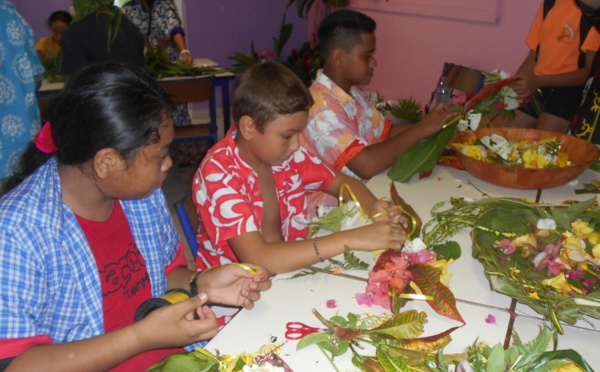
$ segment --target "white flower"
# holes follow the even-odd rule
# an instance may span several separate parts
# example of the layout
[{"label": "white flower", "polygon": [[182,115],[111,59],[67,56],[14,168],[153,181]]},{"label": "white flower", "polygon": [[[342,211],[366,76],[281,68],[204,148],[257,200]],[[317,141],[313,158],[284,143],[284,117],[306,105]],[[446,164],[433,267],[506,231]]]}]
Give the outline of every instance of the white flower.
[{"label": "white flower", "polygon": [[471,112],[467,113],[466,117],[469,123],[469,128],[472,130],[477,130],[482,117],[482,113],[475,113]]},{"label": "white flower", "polygon": [[510,74],[508,72],[501,70],[496,69],[492,71],[494,72],[498,72],[500,75],[500,79],[502,79],[502,80],[510,77]]},{"label": "white flower", "polygon": [[404,246],[403,251],[409,253],[415,253],[428,248],[425,244],[422,240],[422,239],[418,237],[410,241],[406,241]]},{"label": "white flower", "polygon": [[458,123],[457,128],[459,131],[464,131],[468,129],[469,129],[469,121],[465,119],[459,119]]},{"label": "white flower", "polygon": [[544,229],[556,230],[556,222],[552,219],[541,219],[537,222],[536,227],[541,230]]},{"label": "white flower", "polygon": [[514,145],[507,140],[503,137],[497,134],[491,134],[493,135],[482,137],[481,141],[485,146],[493,151],[499,155],[504,159],[507,160],[509,155],[512,151]]}]

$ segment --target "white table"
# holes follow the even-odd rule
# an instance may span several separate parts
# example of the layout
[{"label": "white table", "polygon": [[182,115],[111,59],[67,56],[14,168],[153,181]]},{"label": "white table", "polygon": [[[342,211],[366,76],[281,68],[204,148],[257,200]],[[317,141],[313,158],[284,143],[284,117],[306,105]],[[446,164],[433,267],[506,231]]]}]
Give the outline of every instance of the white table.
[{"label": "white table", "polygon": [[[346,316],[348,312],[359,314],[370,312],[376,314],[384,312],[383,307],[358,305],[355,298],[356,293],[364,293],[368,272],[355,270],[342,277],[330,274],[321,274],[288,280],[284,280],[295,273],[279,275],[273,279],[273,288],[265,293],[252,311],[243,310],[208,343],[207,350],[230,354],[257,351],[262,345],[285,341],[285,324],[290,321],[298,321],[314,327],[323,327],[311,310],[316,308],[326,319],[337,314]],[[457,307],[467,324],[452,334],[453,341],[444,350],[445,354],[462,352],[477,339],[485,340],[490,344],[504,343],[512,322],[509,311],[512,301],[510,297],[491,291],[482,266],[471,254],[471,240],[466,229],[452,238],[461,245],[462,257],[447,268],[453,275],[449,285],[457,300]],[[524,198],[535,201],[539,193],[535,190],[518,190],[499,187],[477,179],[465,171],[441,167],[436,167],[430,177],[419,180],[416,176],[406,184],[395,183],[400,196],[416,210],[425,223],[430,217],[430,211],[434,204],[440,201],[449,201],[451,197],[468,197],[473,199],[507,196]],[[600,368],[600,356],[597,350],[597,344],[600,339],[600,321],[589,318],[590,322],[580,321],[574,326],[564,325],[565,334],[560,336],[558,347],[562,349],[572,348],[579,352],[593,368]],[[324,355],[315,345],[296,352],[297,341],[287,341],[282,348],[282,358],[296,371],[335,371]],[[541,316],[526,306],[519,304],[515,310],[517,316],[513,324],[523,341],[527,342],[536,337],[543,322]],[[593,178],[599,178],[599,174],[587,170],[579,179],[579,185],[567,185],[542,192],[540,202],[554,203],[569,199],[584,200],[591,198],[591,194],[576,195],[573,190],[581,187]],[[459,324],[433,312],[426,302],[412,301],[403,310],[415,309],[426,312],[428,316],[424,336],[438,333]],[[389,196],[390,181],[384,173],[373,178],[367,185],[377,197]],[[340,371],[353,371],[354,367],[350,364],[351,352],[335,359],[335,364]],[[374,261],[372,253],[360,253],[359,257],[372,265]],[[332,309],[326,307],[326,300],[336,300],[339,307]],[[490,314],[496,318],[496,324],[484,321]]]}]

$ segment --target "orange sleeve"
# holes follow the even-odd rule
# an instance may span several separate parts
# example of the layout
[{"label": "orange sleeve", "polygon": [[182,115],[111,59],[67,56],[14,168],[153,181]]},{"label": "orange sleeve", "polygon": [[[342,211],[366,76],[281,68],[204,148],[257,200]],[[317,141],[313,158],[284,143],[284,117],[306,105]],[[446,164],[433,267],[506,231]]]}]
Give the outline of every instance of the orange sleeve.
[{"label": "orange sleeve", "polygon": [[333,165],[334,169],[339,171],[352,159],[361,151],[367,146],[363,145],[359,140],[354,140],[338,157],[335,161]]},{"label": "orange sleeve", "polygon": [[387,119],[385,119],[384,122],[384,126],[379,142],[382,142],[388,139],[393,123],[391,120]]}]

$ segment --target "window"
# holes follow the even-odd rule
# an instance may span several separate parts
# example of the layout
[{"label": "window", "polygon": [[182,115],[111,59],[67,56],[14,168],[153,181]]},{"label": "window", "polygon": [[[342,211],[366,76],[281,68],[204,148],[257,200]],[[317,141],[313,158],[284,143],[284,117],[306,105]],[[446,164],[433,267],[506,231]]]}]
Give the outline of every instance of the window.
[{"label": "window", "polygon": [[494,23],[497,21],[497,0],[350,0],[349,5],[353,7],[381,11],[439,17]]}]

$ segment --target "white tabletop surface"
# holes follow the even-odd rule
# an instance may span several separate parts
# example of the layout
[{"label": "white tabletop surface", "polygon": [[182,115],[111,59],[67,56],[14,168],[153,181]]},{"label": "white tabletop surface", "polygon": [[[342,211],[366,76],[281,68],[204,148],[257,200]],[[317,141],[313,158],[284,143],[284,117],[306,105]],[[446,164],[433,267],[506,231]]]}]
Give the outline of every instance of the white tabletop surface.
[{"label": "white tabletop surface", "polygon": [[[353,270],[343,272],[357,278],[337,276],[330,274],[319,274],[288,280],[282,279],[293,274],[280,275],[274,278],[272,290],[265,292],[253,311],[242,310],[207,346],[208,350],[229,354],[257,351],[262,345],[283,341],[286,322],[299,321],[311,326],[320,327],[320,323],[311,311],[316,308],[326,319],[337,314],[345,316],[350,312],[358,314],[367,313],[381,313],[386,310],[377,306],[370,307],[356,304],[355,293],[364,293],[368,271]],[[511,298],[491,290],[481,264],[471,256],[471,240],[467,229],[451,238],[461,245],[462,257],[447,267],[453,276],[450,280],[450,287],[457,300],[457,307],[467,324],[452,334],[453,340],[444,350],[445,354],[462,352],[478,338],[492,345],[504,342],[510,320]],[[466,197],[474,199],[489,197],[521,197],[535,202],[538,190],[515,190],[492,185],[476,178],[465,171],[437,166],[430,177],[420,179],[416,176],[406,184],[395,183],[399,195],[416,210],[424,222],[431,218],[430,211],[434,204],[441,201],[449,201],[451,197]],[[565,333],[559,337],[559,349],[573,348],[581,354],[593,368],[600,368],[600,355],[597,351],[597,345],[600,340],[600,320],[586,318],[574,326],[564,325]],[[313,345],[299,351],[295,349],[298,341],[287,341],[283,347],[283,359],[296,371],[334,371],[322,352]],[[568,199],[583,200],[593,198],[591,194],[574,194],[575,189],[583,188],[583,184],[599,178],[600,174],[587,170],[577,182],[554,189],[544,190],[541,194],[540,202],[557,203]],[[543,322],[541,316],[528,307],[518,303],[516,310],[515,328],[525,343],[536,337]],[[416,309],[427,313],[429,322],[425,324],[425,335],[432,335],[459,324],[433,312],[427,303],[413,300],[403,310]],[[384,173],[373,178],[367,185],[377,197],[389,196],[391,182]],[[348,353],[336,359],[335,364],[340,371],[351,371],[355,370],[349,361],[352,355]],[[364,252],[357,255],[364,261],[373,266],[375,257],[372,253]],[[334,299],[340,307],[332,309],[326,307],[326,301]],[[496,323],[487,323],[486,318],[491,314],[496,318]]]}]

